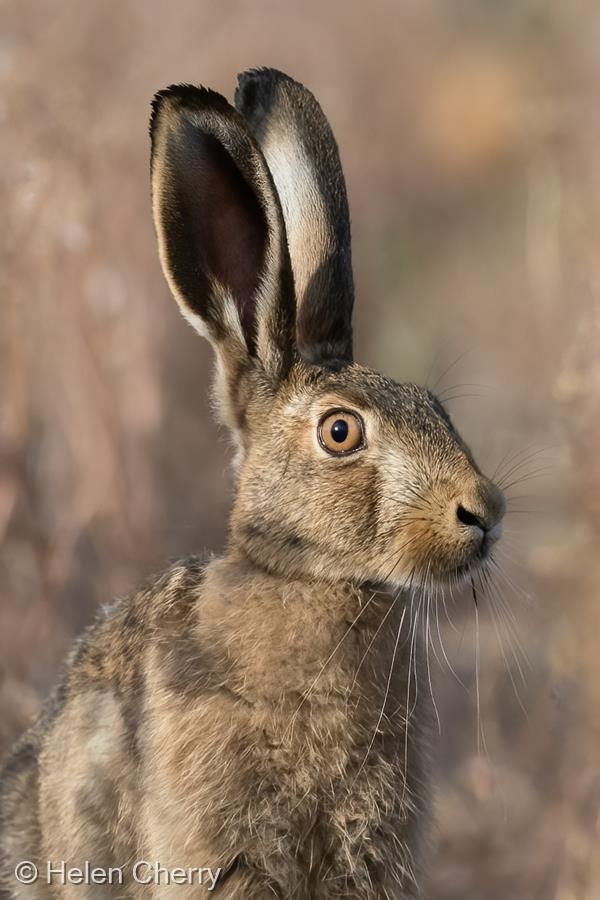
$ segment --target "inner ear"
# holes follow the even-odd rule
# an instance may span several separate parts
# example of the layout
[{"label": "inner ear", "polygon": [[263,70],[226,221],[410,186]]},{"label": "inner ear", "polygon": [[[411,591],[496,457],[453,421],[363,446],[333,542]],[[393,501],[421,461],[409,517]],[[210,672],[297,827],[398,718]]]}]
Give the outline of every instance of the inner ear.
[{"label": "inner ear", "polygon": [[200,132],[191,122],[185,122],[178,140],[171,142],[166,161],[175,189],[174,212],[179,218],[179,239],[170,245],[171,265],[185,295],[201,315],[207,316],[206,304],[216,281],[230,293],[237,308],[249,351],[254,353],[256,337],[256,296],[264,266],[268,235],[268,225],[266,215],[255,193],[223,145],[214,136]]}]

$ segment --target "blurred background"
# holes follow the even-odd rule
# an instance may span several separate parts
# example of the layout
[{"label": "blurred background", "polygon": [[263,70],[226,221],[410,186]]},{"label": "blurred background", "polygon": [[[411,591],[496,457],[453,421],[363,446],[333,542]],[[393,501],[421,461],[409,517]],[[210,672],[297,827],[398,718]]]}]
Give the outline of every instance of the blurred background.
[{"label": "blurred background", "polygon": [[436,761],[437,837],[428,896],[434,900],[589,900],[600,897],[600,301],[600,7],[591,0],[454,0],[340,0],[299,2],[175,0],[4,0],[0,5],[0,198],[3,224],[0,259],[0,754],[31,721],[55,678],[68,645],[104,602],[133,590],[141,578],[183,554],[224,547],[231,487],[227,439],[214,425],[206,399],[211,362],[209,347],[180,319],[159,269],[149,202],[147,121],[152,93],[174,81],[202,82],[232,97],[236,72],[255,65],[275,65],[306,83],[318,96],[335,129],[348,182],[354,234],[357,358],[395,377],[435,385],[487,474],[498,468],[511,500],[495,584],[474,609],[472,596],[450,597],[434,633],[434,690],[441,724]]}]

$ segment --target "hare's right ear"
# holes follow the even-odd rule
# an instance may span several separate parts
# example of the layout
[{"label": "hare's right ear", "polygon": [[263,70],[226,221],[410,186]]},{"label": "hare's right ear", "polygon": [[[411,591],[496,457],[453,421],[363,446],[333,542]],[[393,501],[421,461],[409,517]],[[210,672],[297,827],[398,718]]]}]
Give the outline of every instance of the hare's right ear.
[{"label": "hare's right ear", "polygon": [[273,69],[256,69],[239,74],[235,102],[258,141],[274,180],[283,210],[296,293],[296,339],[299,353],[310,362],[324,364],[352,360],[352,312],[354,296],[350,240],[350,221],[345,182],[337,146],[330,126],[320,106],[310,91],[283,73]]},{"label": "hare's right ear", "polygon": [[151,123],[153,212],[163,270],[183,314],[215,347],[230,409],[239,406],[237,396],[245,371],[258,365],[274,383],[284,377],[294,354],[294,309],[293,282],[281,207],[265,159],[242,117],[219,93],[181,84],[162,91],[155,97]]}]

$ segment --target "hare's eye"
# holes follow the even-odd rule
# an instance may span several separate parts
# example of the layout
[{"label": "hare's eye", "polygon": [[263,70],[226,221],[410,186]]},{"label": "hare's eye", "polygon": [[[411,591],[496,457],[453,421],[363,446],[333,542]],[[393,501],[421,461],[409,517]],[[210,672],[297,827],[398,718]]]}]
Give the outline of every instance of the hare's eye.
[{"label": "hare's eye", "polygon": [[321,445],[330,453],[337,455],[343,455],[361,449],[364,445],[364,427],[361,419],[356,413],[340,410],[325,414],[319,425],[318,434]]}]

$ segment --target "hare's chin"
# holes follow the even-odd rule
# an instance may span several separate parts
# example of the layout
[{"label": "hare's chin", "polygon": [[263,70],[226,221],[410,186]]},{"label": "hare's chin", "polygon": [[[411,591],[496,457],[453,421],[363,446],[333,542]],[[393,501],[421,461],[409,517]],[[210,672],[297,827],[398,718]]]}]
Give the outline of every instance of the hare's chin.
[{"label": "hare's chin", "polygon": [[486,568],[490,561],[491,555],[488,549],[483,554],[479,554],[468,561],[450,570],[441,580],[444,584],[461,585],[469,581],[477,572]]}]

